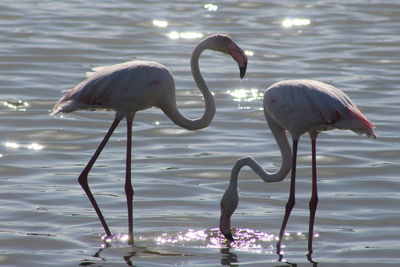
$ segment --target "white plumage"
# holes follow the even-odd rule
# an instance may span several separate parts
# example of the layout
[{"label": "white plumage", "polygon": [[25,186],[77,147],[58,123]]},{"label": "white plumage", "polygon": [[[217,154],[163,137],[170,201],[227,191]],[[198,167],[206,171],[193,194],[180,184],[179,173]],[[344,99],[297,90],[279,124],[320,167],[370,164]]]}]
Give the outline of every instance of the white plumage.
[{"label": "white plumage", "polygon": [[80,175],[78,180],[87,195],[101,222],[107,235],[112,235],[96,201],[88,185],[88,175],[95,162],[120,121],[125,117],[127,121],[127,147],[125,188],[128,210],[128,243],[133,243],[133,217],[132,213],[133,191],[131,180],[131,150],[132,122],[137,111],[153,107],[158,107],[177,125],[190,130],[197,130],[208,126],[214,117],[215,111],[214,99],[201,75],[198,62],[200,54],[206,49],[216,50],[231,55],[239,66],[241,79],[245,75],[247,64],[247,58],[244,52],[229,36],[222,34],[213,34],[205,38],[198,43],[192,53],[191,62],[191,70],[196,83],[204,98],[205,108],[203,116],[197,119],[190,119],[181,114],[177,108],[175,96],[175,85],[171,72],[164,66],[156,62],[146,61],[132,61],[95,69],[95,73],[90,73],[88,77],[74,88],[65,91],[65,95],[57,102],[51,114],[67,113],[82,109],[110,109],[116,111],[115,119],[103,140]]},{"label": "white plumage", "polygon": [[269,115],[278,125],[287,130],[293,135],[298,137],[304,133],[314,131],[318,132],[337,128],[340,129],[351,130],[359,134],[365,134],[368,136],[374,136],[373,126],[359,110],[350,98],[342,91],[328,84],[322,82],[311,80],[286,80],[271,85],[266,91],[264,95],[264,108]]},{"label": "white plumage", "polygon": [[66,94],[57,102],[51,115],[55,115],[59,113],[67,113],[82,109],[110,109],[126,113],[142,110],[153,107],[157,107],[161,108],[170,102],[175,100],[175,87],[173,78],[171,72],[163,65],[156,62],[146,61],[130,61],[114,65],[103,67],[93,73],[86,79],[73,88],[65,91]]},{"label": "white plumage", "polygon": [[[265,170],[253,157],[247,156],[236,161],[232,169],[230,182],[220,202],[221,210],[220,229],[227,239],[233,241],[230,224],[231,217],[238,205],[239,200],[238,191],[238,176],[242,167],[248,166],[266,183],[283,181],[291,169],[290,193],[280,231],[277,246],[277,252],[282,260],[281,243],[285,228],[292,210],[295,204],[295,185],[297,152],[298,142],[302,134],[308,133],[311,139],[312,149],[312,193],[310,201],[310,216],[308,240],[308,258],[311,262],[313,232],[315,216],[318,201],[316,165],[316,140],[319,132],[334,129],[346,129],[375,138],[374,126],[359,110],[347,95],[340,90],[328,84],[311,80],[288,80],[273,84],[265,91],[263,104],[265,117],[280,150],[282,159],[282,164],[278,171],[271,173]],[[292,135],[293,145],[291,150],[287,137],[286,130]]]}]

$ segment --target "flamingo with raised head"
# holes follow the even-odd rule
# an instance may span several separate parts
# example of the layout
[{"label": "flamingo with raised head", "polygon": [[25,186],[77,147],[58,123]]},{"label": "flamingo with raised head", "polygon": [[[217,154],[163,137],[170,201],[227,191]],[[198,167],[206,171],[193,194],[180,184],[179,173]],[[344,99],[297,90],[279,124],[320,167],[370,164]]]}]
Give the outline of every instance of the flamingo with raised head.
[{"label": "flamingo with raised head", "polygon": [[137,111],[153,107],[158,107],[177,125],[186,129],[195,130],[207,127],[213,119],[215,112],[215,107],[213,95],[209,90],[200,72],[199,65],[199,56],[204,50],[209,49],[228,54],[237,62],[240,70],[240,78],[244,77],[247,65],[247,58],[244,52],[227,34],[214,34],[206,37],[197,44],[192,53],[191,60],[191,69],[193,77],[204,98],[205,104],[205,111],[199,119],[189,119],[180,113],[176,104],[174,79],[168,68],[156,62],[146,61],[131,61],[102,68],[72,89],[66,91],[65,95],[57,102],[51,114],[68,113],[83,109],[110,109],[116,111],[115,119],[101,143],[80,175],[78,181],[87,195],[101,222],[107,236],[111,236],[111,232],[89,187],[88,180],[88,175],[96,160],[120,121],[125,117],[127,122],[127,144],[125,189],[128,212],[128,243],[133,244],[133,190],[131,182],[131,154],[132,122]]},{"label": "flamingo with raised head", "polygon": [[[308,241],[308,258],[311,260],[314,223],[318,200],[317,187],[316,156],[316,138],[321,131],[336,129],[350,130],[359,134],[365,134],[370,137],[376,138],[374,131],[374,126],[360,111],[348,96],[340,90],[328,84],[311,80],[288,80],[275,83],[266,90],[263,100],[264,114],[273,135],[281,152],[282,164],[279,170],[273,173],[267,171],[253,158],[249,156],[237,160],[232,169],[230,182],[220,202],[221,209],[220,230],[228,240],[234,241],[231,231],[230,222],[231,217],[237,207],[239,201],[237,180],[241,167],[248,166],[266,183],[282,181],[292,169],[291,176],[289,199],[286,205],[285,213],[279,234],[279,239],[277,245],[277,253],[281,256],[281,243],[285,228],[291,212],[295,204],[295,184],[297,149],[300,136],[307,132],[311,138],[312,154],[312,189],[311,198],[309,203],[310,213]],[[290,133],[294,142],[291,150],[286,134],[286,130]]]}]

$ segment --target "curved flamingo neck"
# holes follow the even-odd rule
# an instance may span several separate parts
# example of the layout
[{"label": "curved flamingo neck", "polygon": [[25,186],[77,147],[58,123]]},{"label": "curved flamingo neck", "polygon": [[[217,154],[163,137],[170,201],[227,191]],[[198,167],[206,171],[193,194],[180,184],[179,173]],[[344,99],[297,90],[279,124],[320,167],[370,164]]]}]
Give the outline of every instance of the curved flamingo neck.
[{"label": "curved flamingo neck", "polygon": [[232,169],[230,182],[229,186],[233,191],[237,186],[237,182],[239,173],[242,167],[247,166],[251,168],[263,181],[268,183],[273,182],[278,182],[283,180],[287,175],[291,169],[292,161],[292,153],[285,130],[278,125],[269,116],[265,110],[265,116],[275,139],[279,148],[281,153],[282,163],[278,171],[272,173],[267,171],[252,157],[248,156],[237,160],[235,164]]},{"label": "curved flamingo neck", "polygon": [[174,106],[170,112],[166,113],[170,118],[173,122],[179,126],[189,130],[195,130],[204,128],[208,126],[211,122],[215,114],[216,109],[215,107],[214,98],[212,94],[209,90],[200,72],[199,63],[199,58],[201,54],[207,47],[207,42],[210,39],[205,39],[196,46],[192,53],[191,60],[191,69],[193,77],[197,85],[203,96],[205,103],[205,110],[203,114],[200,118],[196,119],[190,119],[181,114],[176,105],[176,100]]}]

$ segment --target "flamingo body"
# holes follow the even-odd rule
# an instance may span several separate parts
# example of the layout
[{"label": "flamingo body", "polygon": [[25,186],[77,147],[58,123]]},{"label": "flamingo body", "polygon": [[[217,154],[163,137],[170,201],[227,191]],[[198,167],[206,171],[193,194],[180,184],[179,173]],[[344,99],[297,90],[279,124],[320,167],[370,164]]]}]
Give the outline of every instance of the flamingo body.
[{"label": "flamingo body", "polygon": [[171,101],[175,98],[175,90],[174,80],[170,71],[163,65],[157,62],[145,61],[131,61],[102,68],[91,75],[85,80],[73,88],[65,91],[66,93],[57,103],[52,114],[67,113],[82,109],[111,109],[117,111],[126,113],[135,112],[153,107],[161,108]]},{"label": "flamingo body", "polygon": [[214,98],[201,75],[198,61],[201,53],[207,49],[218,51],[230,55],[238,63],[241,79],[245,75],[247,64],[247,57],[242,49],[228,36],[224,34],[214,34],[208,36],[199,42],[193,50],[190,63],[193,77],[204,98],[205,110],[202,116],[196,119],[187,118],[179,112],[176,104],[174,80],[170,71],[160,63],[148,61],[131,61],[100,68],[86,79],[73,88],[65,91],[65,95],[56,103],[51,114],[67,113],[82,109],[110,109],[116,111],[115,119],[104,138],[78,178],[79,182],[89,199],[107,235],[111,237],[111,233],[99,207],[89,187],[88,180],[88,175],[98,157],[121,120],[126,116],[127,126],[127,142],[125,188],[128,211],[128,242],[133,244],[133,190],[131,180],[131,154],[132,122],[137,111],[153,107],[158,107],[177,125],[189,130],[197,130],[208,126],[214,117],[215,111]]},{"label": "flamingo body", "polygon": [[338,129],[351,130],[359,134],[365,134],[368,136],[374,136],[373,126],[359,110],[353,102],[345,93],[331,85],[322,82],[311,80],[286,80],[271,85],[266,91],[264,95],[264,106],[266,113],[279,125],[290,132],[292,136],[298,137],[307,132],[319,132],[334,129]]},{"label": "flamingo body", "polygon": [[[312,192],[309,204],[310,208],[310,214],[307,257],[311,262],[314,223],[318,200],[316,162],[316,140],[319,132],[334,129],[342,129],[351,130],[359,134],[365,134],[370,137],[376,138],[374,131],[374,126],[360,111],[348,96],[340,90],[328,84],[311,80],[288,80],[275,83],[266,90],[263,101],[264,109],[264,114],[273,135],[281,152],[282,164],[278,171],[271,173],[264,169],[254,158],[249,156],[238,159],[233,166],[229,184],[220,202],[221,211],[220,222],[220,230],[228,240],[234,241],[230,228],[230,219],[237,207],[239,202],[238,189],[238,176],[242,167],[248,166],[266,183],[281,181],[291,172],[289,199],[286,205],[285,212],[278,238],[277,251],[280,260],[282,259],[281,242],[291,212],[295,204],[295,185],[297,150],[300,137],[303,133],[308,133],[311,139],[312,155]],[[289,144],[286,131],[291,134],[293,142],[292,149]]]}]

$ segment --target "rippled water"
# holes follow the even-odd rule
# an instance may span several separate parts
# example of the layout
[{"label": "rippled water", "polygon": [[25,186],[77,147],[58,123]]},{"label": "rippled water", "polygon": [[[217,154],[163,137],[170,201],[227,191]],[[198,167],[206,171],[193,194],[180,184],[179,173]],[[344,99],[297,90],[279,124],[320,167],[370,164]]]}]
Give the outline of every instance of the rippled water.
[{"label": "rippled water", "polygon": [[[318,145],[319,187],[320,199],[315,227],[314,258],[321,266],[398,266],[400,261],[399,94],[400,52],[400,3],[393,1],[195,1],[4,1],[0,2],[0,115],[1,124],[0,155],[0,262],[2,266],[261,266],[312,265],[307,259],[308,200],[310,196],[310,142],[305,136],[300,143],[296,206],[289,222],[284,242],[286,263],[277,262],[276,241],[289,189],[288,179],[277,184],[265,184],[246,167],[241,174],[239,207],[232,219],[235,236],[239,241],[229,246],[218,232],[219,203],[235,160],[246,155],[253,155],[269,170],[280,166],[279,152],[262,115],[262,94],[266,87],[279,80],[301,78],[314,79],[330,83],[345,91],[376,126],[379,139],[375,140],[344,131],[333,131],[321,134]],[[229,33],[249,56],[248,75],[240,82],[237,67],[226,55],[208,52],[201,57],[201,71],[215,95],[217,114],[209,128],[192,132],[176,127],[157,108],[141,112],[135,117],[133,146],[134,218],[135,246],[128,246],[124,240],[127,229],[125,198],[123,191],[125,140],[126,129],[122,123],[95,166],[89,180],[115,237],[105,246],[102,241],[103,229],[76,179],[114,118],[112,112],[79,112],[59,118],[50,118],[48,114],[61,92],[76,85],[91,68],[136,59],[156,60],[170,67],[175,77],[179,105],[185,115],[197,118],[203,111],[203,102],[190,74],[189,61],[191,51],[201,37],[214,32]]]}]

